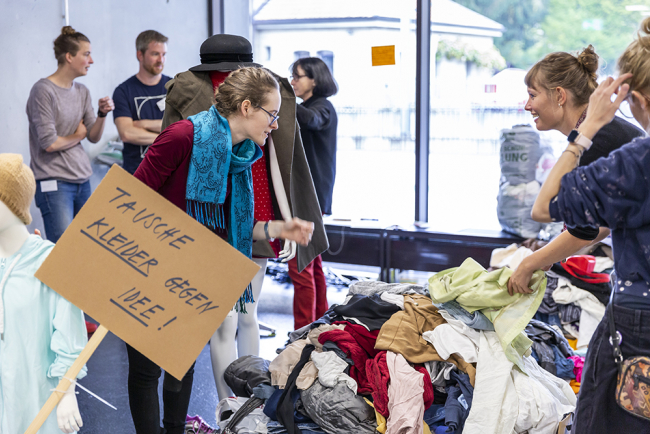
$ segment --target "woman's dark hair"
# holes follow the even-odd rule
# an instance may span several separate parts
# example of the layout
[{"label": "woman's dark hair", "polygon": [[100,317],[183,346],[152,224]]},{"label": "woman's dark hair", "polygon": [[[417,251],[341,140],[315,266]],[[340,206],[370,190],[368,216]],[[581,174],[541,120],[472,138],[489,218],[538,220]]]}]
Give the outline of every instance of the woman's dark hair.
[{"label": "woman's dark hair", "polygon": [[315,81],[315,87],[313,90],[313,95],[316,96],[328,97],[334,95],[338,92],[338,87],[328,67],[320,58],[310,57],[297,59],[291,67],[292,73],[294,76],[298,75],[297,67],[300,66],[304,71],[306,76]]},{"label": "woman's dark hair", "polygon": [[63,64],[65,61],[65,55],[68,53],[75,57],[80,47],[80,42],[86,42],[90,43],[89,39],[83,34],[74,30],[71,26],[64,26],[61,31],[61,33],[54,41],[54,53],[59,65]]},{"label": "woman's dark hair", "polygon": [[576,107],[588,103],[590,95],[594,92],[598,85],[597,78],[599,56],[595,53],[594,46],[590,45],[577,55],[565,52],[559,52],[551,53],[535,64],[527,73],[524,80],[527,86],[540,91],[544,89],[550,91],[558,87],[562,87],[573,94]]}]

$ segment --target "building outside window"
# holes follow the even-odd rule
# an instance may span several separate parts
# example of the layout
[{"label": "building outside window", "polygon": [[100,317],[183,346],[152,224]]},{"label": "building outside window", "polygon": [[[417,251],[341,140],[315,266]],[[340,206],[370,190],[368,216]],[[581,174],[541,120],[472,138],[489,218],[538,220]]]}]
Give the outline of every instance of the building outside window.
[{"label": "building outside window", "polygon": [[320,58],[325,62],[329,69],[332,74],[334,73],[334,69],[333,65],[334,59],[334,53],[331,51],[325,50],[321,50],[317,52],[318,57]]},{"label": "building outside window", "polygon": [[[610,0],[597,3],[588,13],[573,0],[567,6],[554,1],[542,4],[529,0],[500,3],[469,0],[431,0],[431,33],[429,227],[441,231],[461,231],[467,229],[500,230],[495,208],[500,176],[499,157],[500,131],[518,124],[533,124],[531,115],[523,109],[528,97],[523,79],[528,68],[546,54],[555,51],[578,51],[592,43],[600,55],[606,73],[612,73],[616,58],[633,38],[642,14]],[[253,19],[254,52],[262,52],[262,47],[273,46],[274,56],[264,65],[279,74],[290,76],[289,66],[298,58],[312,55],[321,57],[330,67],[340,87],[339,93],[331,99],[339,115],[337,173],[332,210],[335,217],[377,219],[388,224],[410,224],[414,220],[415,159],[414,150],[415,130],[416,0],[331,0],[327,2],[312,0],[254,0],[259,4]],[[395,45],[395,65],[372,67],[371,46]],[[542,141],[558,151],[567,140],[559,133],[542,133]],[[613,6],[621,13],[614,16],[607,12]],[[334,52],[337,60],[337,69],[332,68]],[[575,25],[582,30],[576,36]]]}]

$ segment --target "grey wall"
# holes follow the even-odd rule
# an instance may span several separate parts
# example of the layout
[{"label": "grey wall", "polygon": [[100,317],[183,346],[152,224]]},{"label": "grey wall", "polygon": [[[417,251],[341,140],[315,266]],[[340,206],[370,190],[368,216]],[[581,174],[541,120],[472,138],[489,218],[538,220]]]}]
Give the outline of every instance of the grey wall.
[{"label": "grey wall", "polygon": [[[69,13],[70,25],[87,36],[91,40],[94,63],[87,76],[76,79],[90,89],[95,108],[100,97],[111,95],[115,87],[138,70],[134,44],[136,36],[143,30],[155,29],[169,37],[167,60],[164,73],[171,76],[199,63],[199,46],[207,37],[207,0],[69,0]],[[25,105],[31,88],[36,81],[53,73],[57,66],[53,53],[52,43],[64,25],[62,0],[0,0],[0,39],[3,43],[0,75],[0,151],[21,153],[28,160],[28,129]],[[104,140],[117,134],[112,119],[109,114]]]},{"label": "grey wall", "polygon": [[[208,0],[69,0],[69,24],[91,40],[93,63],[87,76],[76,79],[89,87],[95,109],[99,98],[112,94],[115,87],[139,70],[135,50],[135,38],[143,30],[154,29],[169,37],[167,58],[164,74],[171,76],[199,63],[199,47],[208,36]],[[2,44],[0,71],[0,152],[22,153],[25,162],[29,164],[28,124],[25,107],[30,90],[36,81],[53,73],[57,67],[52,44],[65,22],[63,18],[64,0],[0,0],[0,40]],[[224,26],[226,31],[250,38],[250,3],[245,0],[224,0]],[[109,115],[100,145],[118,136],[111,115]],[[43,229],[39,210],[32,204],[33,227]],[[95,165],[94,186],[100,180],[107,168]],[[91,151],[97,147],[85,141],[86,150]],[[220,8],[219,0],[212,0],[215,7]]]}]

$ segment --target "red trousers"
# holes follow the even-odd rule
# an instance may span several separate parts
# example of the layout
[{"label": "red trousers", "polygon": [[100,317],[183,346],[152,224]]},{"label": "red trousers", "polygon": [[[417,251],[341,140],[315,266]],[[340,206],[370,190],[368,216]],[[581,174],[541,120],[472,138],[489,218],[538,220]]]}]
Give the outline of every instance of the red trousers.
[{"label": "red trousers", "polygon": [[294,286],[293,312],[294,316],[294,329],[298,329],[313,322],[317,319],[323,316],[329,307],[326,296],[327,288],[325,276],[323,272],[321,255],[319,255],[304,269],[302,273],[298,273],[297,261],[295,258],[289,261],[289,274]]}]

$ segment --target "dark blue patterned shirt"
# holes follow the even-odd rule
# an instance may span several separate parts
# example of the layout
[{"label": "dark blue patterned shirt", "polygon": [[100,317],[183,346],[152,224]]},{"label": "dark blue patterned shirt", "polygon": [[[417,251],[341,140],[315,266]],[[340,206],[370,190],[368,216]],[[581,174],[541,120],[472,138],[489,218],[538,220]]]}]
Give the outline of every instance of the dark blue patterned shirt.
[{"label": "dark blue patterned shirt", "polygon": [[602,226],[610,228],[612,234],[616,276],[616,304],[623,301],[627,307],[650,309],[650,138],[639,138],[611,153],[608,158],[602,158],[585,167],[580,167],[562,177],[560,192],[550,203],[549,211],[552,219],[559,221],[564,221],[569,228],[589,226],[595,228]]}]

